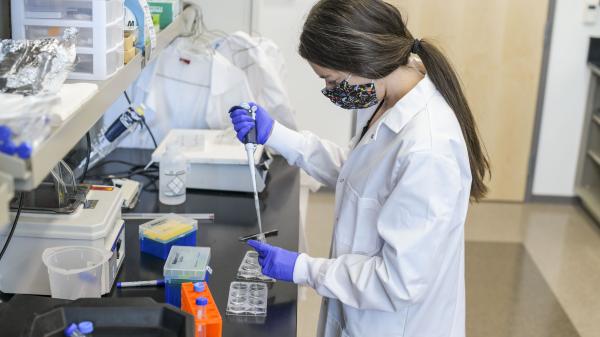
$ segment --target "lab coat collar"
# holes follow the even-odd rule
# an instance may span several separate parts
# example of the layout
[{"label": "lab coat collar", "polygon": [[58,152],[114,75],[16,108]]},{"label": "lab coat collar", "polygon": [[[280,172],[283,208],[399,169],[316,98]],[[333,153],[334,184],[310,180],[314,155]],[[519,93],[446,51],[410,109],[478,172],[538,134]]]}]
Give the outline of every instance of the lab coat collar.
[{"label": "lab coat collar", "polygon": [[436,87],[430,79],[428,75],[424,75],[426,76],[412,89],[403,97],[382,117],[382,121],[377,129],[373,138],[375,139],[381,125],[385,125],[393,132],[397,133],[418,113],[424,109],[430,99],[437,91]]}]

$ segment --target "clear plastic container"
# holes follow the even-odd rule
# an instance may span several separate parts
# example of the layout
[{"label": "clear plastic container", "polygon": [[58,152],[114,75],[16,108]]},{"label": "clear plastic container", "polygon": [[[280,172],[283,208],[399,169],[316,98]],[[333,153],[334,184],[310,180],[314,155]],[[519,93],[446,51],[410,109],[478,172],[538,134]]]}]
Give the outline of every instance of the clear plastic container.
[{"label": "clear plastic container", "polygon": [[[124,65],[124,51],[121,44],[114,49],[106,54],[102,55],[83,53],[78,53],[77,56],[75,68],[69,77],[73,79],[92,79],[97,76],[94,74],[106,74],[106,78],[112,75]],[[104,78],[99,75],[99,79]],[[104,69],[96,69],[104,67]]]},{"label": "clear plastic container", "polygon": [[42,260],[48,269],[51,293],[53,298],[69,299],[72,300],[80,298],[98,298],[101,296],[102,288],[103,265],[107,262],[113,253],[94,247],[65,246],[46,249],[42,255]]},{"label": "clear plastic container", "polygon": [[255,282],[232,282],[230,285],[226,314],[236,316],[259,316],[263,317],[267,315],[267,309],[268,289],[266,284]]},{"label": "clear plastic container", "polygon": [[[96,39],[99,34],[103,34],[103,41],[105,38],[107,50],[113,49],[123,42],[123,25],[119,23],[115,23],[102,29],[95,29],[82,27],[78,28],[77,47],[82,48],[94,48],[94,34],[96,34]],[[67,27],[62,26],[42,25],[25,25],[25,38],[30,40],[48,37],[61,37],[64,31]],[[98,40],[97,43],[101,43]]]},{"label": "clear plastic container", "polygon": [[140,251],[165,259],[168,257],[171,247],[176,246],[196,246],[197,221],[193,219],[184,217],[174,214],[168,214],[168,215],[146,223],[139,226]]},{"label": "clear plastic container", "polygon": [[84,21],[93,21],[95,14],[100,19],[110,23],[123,15],[123,0],[23,0],[15,0],[24,2],[24,17],[28,19],[54,19]]},{"label": "clear plastic container", "polygon": [[210,247],[195,247],[173,246],[171,250],[164,266],[163,273],[165,279],[184,279],[196,281],[201,281],[205,279],[210,258]]},{"label": "clear plastic container", "polygon": [[273,283],[277,280],[270,277],[263,275],[261,267],[258,261],[258,253],[252,249],[251,251],[247,251],[238,269],[237,279],[247,281],[255,281]]}]

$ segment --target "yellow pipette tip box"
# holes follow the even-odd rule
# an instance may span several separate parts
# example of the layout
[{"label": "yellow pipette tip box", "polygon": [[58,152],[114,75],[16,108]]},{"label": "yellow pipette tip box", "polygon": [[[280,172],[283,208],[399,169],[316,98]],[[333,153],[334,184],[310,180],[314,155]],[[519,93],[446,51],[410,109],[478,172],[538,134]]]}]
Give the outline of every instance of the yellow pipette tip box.
[{"label": "yellow pipette tip box", "polygon": [[140,247],[141,251],[161,258],[166,259],[172,246],[196,246],[197,222],[196,220],[180,216],[176,214],[169,214],[165,216],[143,224],[139,226],[139,233]]}]

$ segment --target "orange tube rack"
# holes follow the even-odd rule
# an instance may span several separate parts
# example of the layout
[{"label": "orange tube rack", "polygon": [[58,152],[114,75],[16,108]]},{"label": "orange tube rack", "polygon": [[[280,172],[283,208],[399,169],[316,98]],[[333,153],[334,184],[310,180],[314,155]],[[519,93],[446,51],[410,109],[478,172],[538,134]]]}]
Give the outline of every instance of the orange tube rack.
[{"label": "orange tube rack", "polygon": [[[206,326],[207,337],[222,337],[222,318],[210,291],[207,284],[204,281],[205,289],[203,292],[199,293],[194,292],[193,283],[183,283],[181,286],[181,309],[186,312],[191,314],[194,318],[196,326],[201,323]],[[199,297],[206,297],[208,300],[208,304],[206,308],[206,314],[202,320],[198,320],[196,316],[197,307],[194,300]]]}]

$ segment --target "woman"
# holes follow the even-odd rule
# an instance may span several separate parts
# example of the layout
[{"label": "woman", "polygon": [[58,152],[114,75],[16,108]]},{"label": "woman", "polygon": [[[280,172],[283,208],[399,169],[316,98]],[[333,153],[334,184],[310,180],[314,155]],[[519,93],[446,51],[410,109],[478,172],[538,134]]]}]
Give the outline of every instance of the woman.
[{"label": "woman", "polygon": [[313,287],[324,298],[319,329],[319,336],[453,336],[465,336],[464,241],[464,224],[469,201],[481,199],[486,193],[484,179],[489,171],[488,161],[482,149],[473,117],[456,75],[442,53],[427,41],[414,39],[396,7],[379,0],[321,0],[310,12],[301,34],[299,52],[326,83],[323,93],[335,104],[347,109],[359,109],[359,116],[369,116],[362,133],[355,138],[350,149],[343,149],[310,133],[292,131],[275,122],[264,109],[258,107],[255,123],[243,110],[232,111],[231,117],[239,139],[243,141],[249,130],[256,127],[258,142],[279,151],[291,164],[297,165],[321,182],[336,188],[335,225],[330,259],[317,258],[254,241],[249,243],[259,252],[261,265],[265,274],[279,279]]}]

